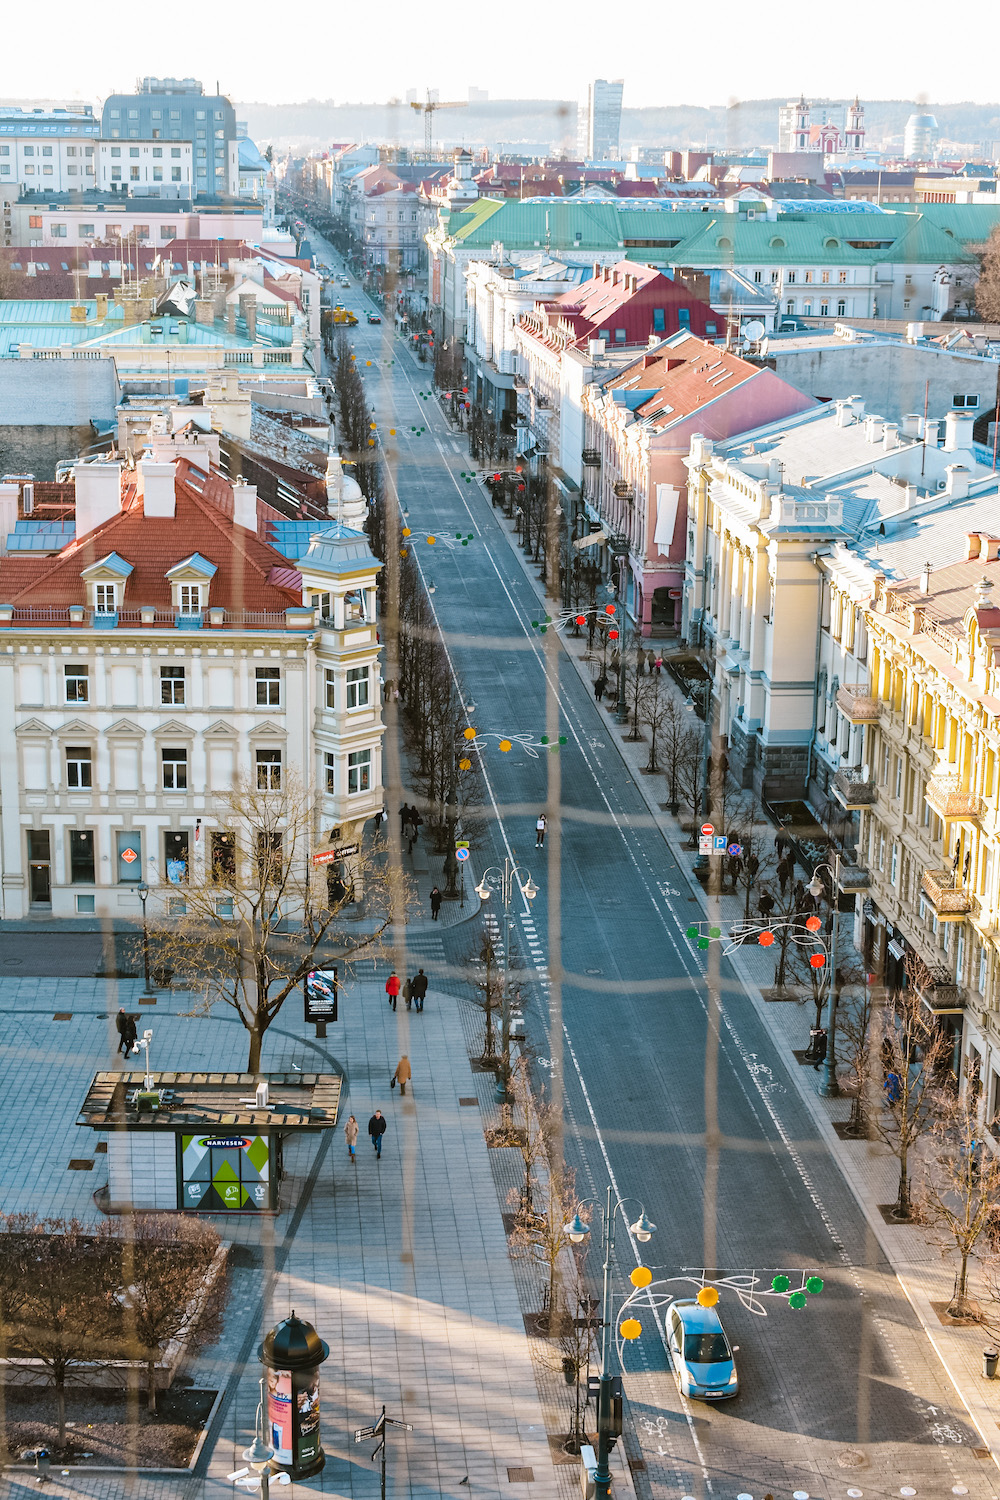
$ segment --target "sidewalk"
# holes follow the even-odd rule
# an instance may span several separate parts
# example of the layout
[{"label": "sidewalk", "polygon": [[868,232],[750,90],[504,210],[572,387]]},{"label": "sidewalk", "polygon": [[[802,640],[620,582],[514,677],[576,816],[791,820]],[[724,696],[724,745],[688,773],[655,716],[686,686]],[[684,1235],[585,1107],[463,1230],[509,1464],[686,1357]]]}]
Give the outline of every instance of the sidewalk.
[{"label": "sidewalk", "polygon": [[[982,1376],[982,1349],[992,1341],[980,1328],[946,1326],[931,1304],[947,1304],[953,1286],[954,1258],[941,1253],[919,1227],[887,1225],[878,1207],[895,1201],[898,1163],[881,1142],[841,1140],[833,1126],[849,1118],[850,1100],[821,1098],[816,1091],[820,1075],[798,1064],[791,1051],[807,1046],[811,1007],[764,1001],[760,991],[773,983],[774,959],[767,951],[747,944],[728,956],[731,964],[773,1039],[777,1054],[785,1059],[793,1082],[863,1212],[875,1238],[892,1267],[929,1340],[992,1458],[1000,1465],[1000,1426],[997,1419],[997,1385]],[[663,774],[641,774],[648,755],[647,741],[630,742],[625,739],[626,727],[614,724],[613,706],[605,700],[609,732],[627,769],[687,878],[703,914],[707,909],[707,896],[691,873],[694,857],[678,819],[661,808],[668,795]],[[584,682],[591,686],[598,670],[597,660],[587,661],[587,638],[560,632],[566,655]],[[544,586],[538,581],[537,566],[526,559],[515,537],[513,524],[495,512],[526,578],[541,602],[545,601]],[[721,927],[724,934],[743,917],[743,893],[721,896]],[[661,680],[681,697],[668,673]],[[488,494],[480,487],[484,505],[492,510]],[[758,1087],[767,1088],[768,1079],[756,1079]]]},{"label": "sidewalk", "polygon": [[[431,986],[423,1013],[388,1008],[382,973],[349,982],[326,1043],[308,1036],[293,997],[265,1040],[265,1068],[341,1067],[347,1077],[339,1127],[317,1143],[305,1137],[286,1147],[283,1210],[273,1219],[220,1218],[217,1225],[236,1248],[223,1335],[187,1369],[196,1388],[221,1391],[222,1403],[195,1475],[126,1475],[54,1469],[47,1488],[59,1496],[86,1495],[112,1500],[171,1492],[185,1498],[235,1493],[227,1475],[242,1467],[258,1398],[256,1347],[264,1331],[293,1310],[314,1323],[332,1351],[323,1369],[321,1419],[326,1468],[296,1488],[356,1500],[377,1495],[380,1475],[367,1447],[353,1444],[353,1429],[370,1423],[382,1407],[414,1429],[388,1434],[390,1493],[410,1497],[524,1495],[553,1500],[559,1495],[484,1133],[484,1120],[468,1055],[461,984],[438,979],[430,962]],[[55,1020],[52,984],[42,980],[0,979],[5,1045],[0,1051],[0,1083],[6,1102],[0,1133],[5,1170],[0,1206],[99,1220],[90,1195],[104,1180],[96,1136],[75,1126],[78,1104],[95,1069],[114,1066],[116,1005],[136,1003],[138,983],[78,980],[58,1001],[73,1006],[71,1022]],[[166,992],[146,1015],[153,1029],[156,1069],[240,1069],[246,1059],[246,1033],[226,1010],[204,1019],[189,1017],[190,994]],[[381,1161],[376,1160],[365,1128],[376,1106],[390,1121]],[[413,1081],[404,1100],[388,1083],[402,1052],[411,1060]],[[421,956],[443,956],[442,940],[428,919],[418,935]],[[356,1162],[348,1157],[341,1124],[353,1112],[362,1127]],[[16,1495],[38,1492],[33,1475],[8,1470],[7,1491]],[[90,1159],[92,1171],[67,1170],[68,1161]]]}]

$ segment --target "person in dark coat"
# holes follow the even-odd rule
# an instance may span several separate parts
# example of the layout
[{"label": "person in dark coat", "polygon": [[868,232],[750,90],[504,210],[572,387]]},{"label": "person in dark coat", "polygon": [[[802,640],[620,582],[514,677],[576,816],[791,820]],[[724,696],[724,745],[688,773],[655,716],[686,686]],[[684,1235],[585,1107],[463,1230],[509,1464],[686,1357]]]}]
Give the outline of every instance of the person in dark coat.
[{"label": "person in dark coat", "polygon": [[380,1109],[376,1109],[368,1123],[368,1133],[370,1137],[378,1159],[381,1155],[382,1139],[387,1127],[387,1123]]},{"label": "person in dark coat", "polygon": [[608,679],[603,673],[595,680],[594,687],[594,692],[596,701],[600,702],[607,688]]},{"label": "person in dark coat", "polygon": [[826,1028],[820,1027],[813,1040],[813,1055],[815,1060],[813,1064],[813,1070],[817,1071],[825,1060],[828,1047],[828,1036]]},{"label": "person in dark coat", "polygon": [[792,876],[794,867],[790,858],[786,852],[779,860],[777,867],[777,876],[782,897],[784,897],[787,886]]},{"label": "person in dark coat", "polygon": [[411,978],[410,983],[411,994],[417,1011],[422,1013],[428,986],[428,979],[422,967],[421,967],[416,975]]},{"label": "person in dark coat", "polygon": [[768,889],[764,888],[761,892],[758,898],[758,908],[761,918],[765,922],[769,922],[775,906],[775,901],[773,896]]},{"label": "person in dark coat", "polygon": [[436,885],[430,891],[429,898],[432,920],[437,921],[443,898],[439,889]]},{"label": "person in dark coat", "polygon": [[137,1039],[137,1027],[134,1017],[125,1012],[123,1007],[120,1007],[116,1018],[116,1026],[119,1036],[119,1043],[118,1050],[124,1057],[128,1056]]}]

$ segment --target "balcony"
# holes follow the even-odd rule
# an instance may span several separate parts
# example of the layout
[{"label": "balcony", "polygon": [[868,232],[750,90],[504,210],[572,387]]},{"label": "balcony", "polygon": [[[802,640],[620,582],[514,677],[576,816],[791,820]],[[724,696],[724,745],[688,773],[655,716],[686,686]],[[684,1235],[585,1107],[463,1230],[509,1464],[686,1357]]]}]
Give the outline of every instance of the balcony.
[{"label": "balcony", "polygon": [[961,1014],[965,1007],[966,994],[958,985],[951,971],[943,966],[935,966],[926,970],[924,974],[915,980],[915,990],[924,1006],[935,1015],[952,1014]]},{"label": "balcony", "polygon": [[852,724],[864,724],[877,723],[880,715],[880,706],[878,700],[873,697],[867,684],[851,684],[840,686],[837,693],[837,705]]},{"label": "balcony", "polygon": [[582,454],[582,460],[584,465],[590,467],[600,467],[601,463],[601,455],[598,449],[583,449]]},{"label": "balcony", "polygon": [[970,914],[972,907],[972,896],[959,885],[955,885],[955,876],[951,870],[925,870],[922,877],[922,891],[931,904],[938,921],[963,921]]},{"label": "balcony", "polygon": [[870,889],[871,883],[870,871],[859,866],[841,863],[838,873],[838,884],[842,893],[848,895],[863,893]]},{"label": "balcony", "polygon": [[934,812],[945,821],[978,821],[982,814],[983,806],[982,799],[963,789],[959,776],[949,775],[934,775],[927,781],[924,799]]},{"label": "balcony", "polygon": [[863,809],[873,806],[877,800],[877,790],[873,781],[858,769],[845,768],[838,771],[833,778],[832,787],[834,795],[844,808],[850,811]]}]

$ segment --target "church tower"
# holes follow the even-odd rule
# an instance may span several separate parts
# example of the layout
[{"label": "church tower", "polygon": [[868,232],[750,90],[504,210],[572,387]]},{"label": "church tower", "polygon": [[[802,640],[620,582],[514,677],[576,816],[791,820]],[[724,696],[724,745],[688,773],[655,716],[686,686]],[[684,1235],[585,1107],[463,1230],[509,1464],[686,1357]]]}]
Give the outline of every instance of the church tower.
[{"label": "church tower", "polygon": [[847,152],[860,153],[864,150],[865,131],[864,122],[864,109],[856,95],[852,104],[848,107],[845,134],[845,148]]}]

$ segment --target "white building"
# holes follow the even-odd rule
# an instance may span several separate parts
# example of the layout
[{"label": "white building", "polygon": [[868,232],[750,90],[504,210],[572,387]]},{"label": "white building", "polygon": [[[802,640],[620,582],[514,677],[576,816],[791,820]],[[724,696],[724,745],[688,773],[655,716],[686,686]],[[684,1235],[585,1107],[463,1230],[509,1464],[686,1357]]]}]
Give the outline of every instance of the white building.
[{"label": "white building", "polygon": [[101,128],[89,105],[62,109],[28,111],[8,106],[0,107],[0,193],[14,187],[41,192],[60,192],[93,188],[96,183],[95,139]]},{"label": "white building", "polygon": [[[185,882],[229,857],[219,797],[245,776],[263,790],[280,787],[291,772],[316,793],[313,853],[354,845],[383,801],[376,589],[379,564],[358,525],[365,501],[334,458],[328,471],[329,523],[291,522],[259,503],[253,486],[226,480],[218,470],[219,441],[193,410],[191,421],[170,431],[161,419],[134,471],[113,460],[77,464],[57,530],[30,533],[29,550],[11,550],[12,538],[29,536],[19,512],[27,508],[18,483],[0,485],[0,595],[0,747],[2,910],[9,917],[38,913],[115,917],[139,913],[137,889],[143,880],[153,889],[157,916],[183,912]],[[331,879],[353,877],[347,853],[324,866]]]},{"label": "white building", "polygon": [[169,199],[178,198],[190,201],[195,196],[192,143],[159,140],[143,141],[114,141],[102,140],[97,143],[97,187],[101,192],[126,194],[130,196]]}]

